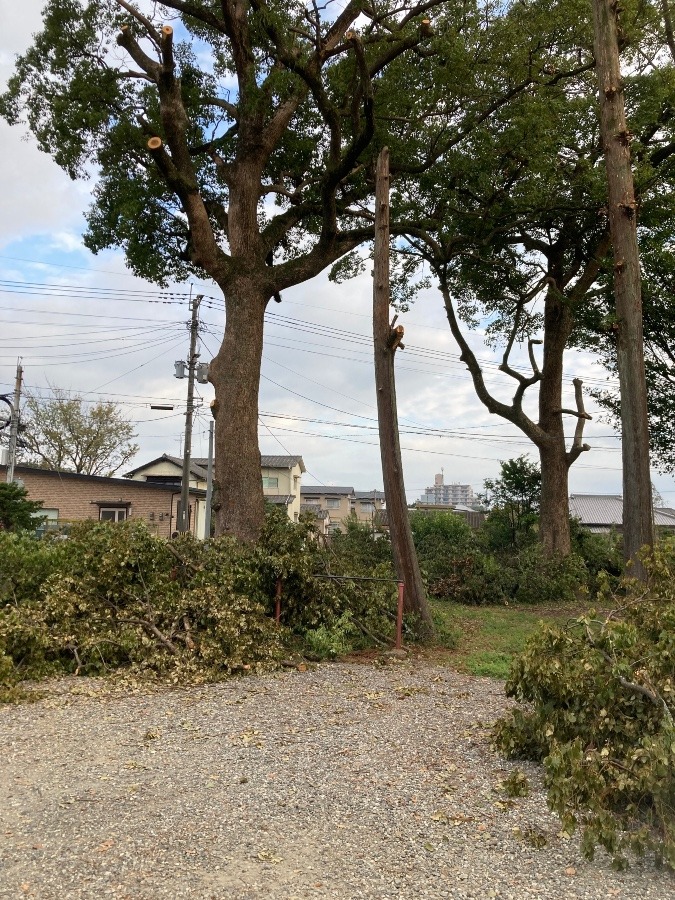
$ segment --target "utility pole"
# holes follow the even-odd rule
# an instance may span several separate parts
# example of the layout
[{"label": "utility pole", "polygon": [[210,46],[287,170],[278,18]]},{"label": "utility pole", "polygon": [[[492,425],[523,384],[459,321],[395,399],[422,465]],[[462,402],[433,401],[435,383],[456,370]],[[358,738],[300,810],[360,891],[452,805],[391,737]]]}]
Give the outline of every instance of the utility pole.
[{"label": "utility pole", "polygon": [[19,360],[17,364],[15,387],[12,409],[11,414],[9,444],[8,449],[8,466],[6,479],[8,483],[12,483],[14,479],[14,473],[19,426],[21,393],[23,370]]},{"label": "utility pole", "polygon": [[[198,311],[202,296],[198,295],[192,300],[191,309],[190,334],[190,347],[187,368],[188,387],[184,444],[183,449],[183,466],[182,473],[180,506],[178,514],[177,529],[181,534],[189,531],[189,490],[192,436],[194,405],[194,386],[196,365],[199,355],[196,350],[199,327]],[[177,365],[177,377],[183,377],[178,375],[178,362]]]},{"label": "utility pole", "polygon": [[206,521],[205,530],[205,538],[208,540],[211,536],[212,494],[213,496],[213,459],[214,437],[214,427],[215,423],[212,419],[209,423],[208,453],[207,474],[207,487],[205,507],[205,517]]},{"label": "utility pole", "polygon": [[600,128],[607,174],[609,223],[614,256],[614,283],[616,318],[617,365],[619,378],[622,431],[624,557],[633,561],[633,574],[644,581],[646,575],[636,556],[641,547],[653,545],[653,518],[649,455],[649,428],[643,342],[641,278],[636,224],[638,209],[635,197],[630,148],[630,135],[626,123],[619,53],[616,0],[593,0],[594,45],[600,104]]},{"label": "utility pole", "polygon": [[373,307],[373,332],[379,435],[386,505],[394,559],[398,578],[405,586],[405,611],[419,616],[426,637],[432,637],[434,630],[432,616],[426,596],[413,541],[405,491],[398,425],[394,365],[394,358],[397,347],[402,348],[403,326],[394,327],[396,319],[390,324],[389,319],[390,291],[389,242],[389,151],[386,147],[381,150],[377,163],[376,178]]}]

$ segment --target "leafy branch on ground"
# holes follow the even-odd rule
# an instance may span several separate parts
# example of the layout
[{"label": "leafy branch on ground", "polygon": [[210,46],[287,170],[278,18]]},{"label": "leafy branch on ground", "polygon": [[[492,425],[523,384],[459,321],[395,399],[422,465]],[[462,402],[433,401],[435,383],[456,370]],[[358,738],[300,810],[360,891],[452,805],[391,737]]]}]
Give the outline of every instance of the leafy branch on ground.
[{"label": "leafy branch on ground", "polygon": [[[276,668],[291,649],[308,650],[319,656],[332,656],[372,642],[368,635],[382,635],[385,641],[391,639],[395,589],[391,582],[358,582],[317,579],[316,574],[331,570],[339,575],[351,574],[352,562],[337,548],[329,552],[319,543],[310,523],[295,525],[275,509],[269,513],[261,540],[254,548],[225,537],[202,543],[187,535],[169,543],[155,536],[138,520],[116,524],[87,522],[74,526],[67,540],[38,540],[24,533],[0,533],[0,679],[7,689],[21,680],[69,673],[99,675],[124,670],[164,677],[170,682],[213,680],[233,673],[260,672]],[[277,579],[282,581],[281,628],[273,620]]]},{"label": "leafy branch on ground", "polygon": [[602,618],[591,612],[563,626],[542,625],[515,664],[507,684],[507,694],[528,705],[516,709],[496,726],[497,745],[510,756],[539,760],[545,764],[549,806],[561,816],[565,830],[582,829],[582,849],[591,859],[597,845],[610,852],[617,867],[627,866],[627,854],[652,852],[658,861],[675,866],[675,564],[663,550],[644,561],[650,575],[647,587],[628,578],[623,581],[621,594],[604,594],[603,605],[611,601],[614,611]]}]

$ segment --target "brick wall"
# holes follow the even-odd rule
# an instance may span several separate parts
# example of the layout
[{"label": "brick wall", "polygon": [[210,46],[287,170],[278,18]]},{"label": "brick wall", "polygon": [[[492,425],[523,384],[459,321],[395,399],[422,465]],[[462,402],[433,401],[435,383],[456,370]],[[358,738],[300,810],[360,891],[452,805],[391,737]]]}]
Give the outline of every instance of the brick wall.
[{"label": "brick wall", "polygon": [[[44,508],[58,510],[59,523],[88,519],[99,519],[100,503],[107,501],[111,507],[127,503],[128,517],[143,519],[154,532],[163,537],[168,537],[175,528],[176,509],[179,498],[174,487],[149,484],[145,482],[126,479],[79,475],[72,473],[61,473],[29,467],[18,466],[15,470],[15,477],[24,483],[29,499],[42,501]],[[0,479],[6,480],[6,468],[0,465]],[[194,509],[195,500],[190,498]],[[194,524],[194,515],[190,518]]]}]

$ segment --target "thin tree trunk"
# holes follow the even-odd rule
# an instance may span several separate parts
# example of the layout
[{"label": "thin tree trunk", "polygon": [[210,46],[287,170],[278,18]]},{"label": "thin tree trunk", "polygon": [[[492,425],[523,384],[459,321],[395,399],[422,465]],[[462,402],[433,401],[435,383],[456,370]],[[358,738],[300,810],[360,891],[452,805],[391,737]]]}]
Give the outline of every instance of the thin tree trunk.
[{"label": "thin tree trunk", "polygon": [[630,137],[626,124],[619,56],[616,15],[617,5],[610,0],[593,0],[596,68],[599,87],[601,136],[604,148],[608,188],[609,223],[614,253],[614,284],[617,324],[617,364],[620,387],[622,431],[624,557],[634,562],[633,574],[645,578],[645,572],[635,555],[644,546],[653,545],[653,517],[649,457],[648,411],[643,346],[641,280],[636,224],[637,212],[630,155]]},{"label": "thin tree trunk", "polygon": [[264,505],[258,437],[258,400],[262,357],[264,313],[268,300],[253,278],[242,278],[225,288],[226,324],[224,340],[210,367],[209,376],[215,390],[215,479],[213,508],[216,514],[216,534],[232,534],[245,541],[256,542],[264,522]]},{"label": "thin tree trunk", "polygon": [[394,558],[398,577],[405,584],[404,611],[419,615],[425,637],[431,637],[434,631],[433,622],[422,579],[414,546],[406,498],[400,447],[397,412],[394,365],[396,347],[400,337],[389,324],[389,154],[387,148],[383,148],[378,158],[376,188],[376,211],[373,304],[373,324],[375,371],[380,445],[388,521]]}]

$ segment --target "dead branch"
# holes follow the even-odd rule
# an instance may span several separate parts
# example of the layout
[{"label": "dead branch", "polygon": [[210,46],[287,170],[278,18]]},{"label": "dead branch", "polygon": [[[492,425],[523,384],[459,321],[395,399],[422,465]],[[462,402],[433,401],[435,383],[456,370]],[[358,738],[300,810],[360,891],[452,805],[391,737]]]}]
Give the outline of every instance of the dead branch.
[{"label": "dead branch", "polygon": [[566,455],[570,466],[582,452],[586,452],[591,449],[590,445],[582,442],[584,427],[586,421],[592,420],[592,416],[585,411],[582,389],[583,381],[578,378],[574,378],[573,383],[575,390],[576,410],[560,409],[560,413],[573,415],[577,417],[577,422],[572,446],[570,450]]}]

